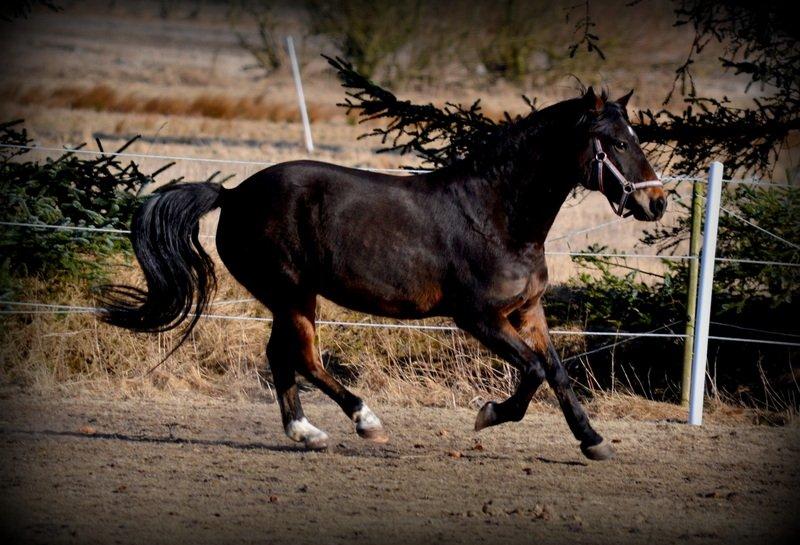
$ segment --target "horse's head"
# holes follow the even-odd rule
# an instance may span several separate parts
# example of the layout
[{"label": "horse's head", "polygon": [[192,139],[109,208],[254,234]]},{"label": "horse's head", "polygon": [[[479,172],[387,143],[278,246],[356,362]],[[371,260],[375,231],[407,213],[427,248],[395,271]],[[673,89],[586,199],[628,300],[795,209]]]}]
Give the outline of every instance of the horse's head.
[{"label": "horse's head", "polygon": [[586,166],[583,185],[589,189],[601,191],[619,216],[632,214],[637,220],[656,221],[662,217],[666,208],[666,196],[661,183],[645,156],[638,139],[629,122],[626,110],[626,105],[633,91],[615,101],[606,100],[605,95],[597,96],[591,86],[581,100],[586,110],[585,121],[587,130],[581,140],[582,162]]}]

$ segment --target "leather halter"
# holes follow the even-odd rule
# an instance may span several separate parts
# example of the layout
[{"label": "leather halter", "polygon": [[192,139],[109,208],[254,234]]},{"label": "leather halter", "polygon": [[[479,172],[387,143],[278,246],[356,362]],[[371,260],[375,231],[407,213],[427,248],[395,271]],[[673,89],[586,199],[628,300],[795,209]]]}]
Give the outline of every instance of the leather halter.
[{"label": "leather halter", "polygon": [[629,197],[634,191],[648,187],[663,187],[662,182],[658,179],[639,182],[630,182],[611,161],[603,150],[598,138],[592,138],[595,154],[591,164],[597,181],[598,189],[605,195],[603,179],[604,165],[608,169],[620,185],[622,191],[619,202],[615,204],[609,200],[611,207],[615,214],[622,217],[632,214],[632,212],[624,213],[626,204]]}]

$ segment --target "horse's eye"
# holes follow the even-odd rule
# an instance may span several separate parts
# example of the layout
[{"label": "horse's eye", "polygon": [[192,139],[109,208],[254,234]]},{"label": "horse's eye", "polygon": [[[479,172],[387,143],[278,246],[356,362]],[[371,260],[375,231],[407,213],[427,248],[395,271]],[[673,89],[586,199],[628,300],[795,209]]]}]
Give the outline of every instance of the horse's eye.
[{"label": "horse's eye", "polygon": [[626,151],[628,147],[627,143],[624,142],[619,140],[615,140],[613,144],[614,148],[618,150],[619,151]]}]

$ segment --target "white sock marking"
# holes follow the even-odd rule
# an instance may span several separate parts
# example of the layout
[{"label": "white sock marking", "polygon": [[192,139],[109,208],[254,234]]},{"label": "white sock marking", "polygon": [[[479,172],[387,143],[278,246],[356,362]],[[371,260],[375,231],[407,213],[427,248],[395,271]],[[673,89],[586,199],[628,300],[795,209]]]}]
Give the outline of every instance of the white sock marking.
[{"label": "white sock marking", "polygon": [[362,404],[362,408],[354,413],[352,418],[356,425],[356,430],[366,430],[383,428],[380,420],[366,404]]},{"label": "white sock marking", "polygon": [[287,426],[285,430],[287,436],[295,441],[301,442],[318,441],[324,441],[328,439],[328,435],[323,431],[314,426],[304,417],[299,420],[292,420]]}]

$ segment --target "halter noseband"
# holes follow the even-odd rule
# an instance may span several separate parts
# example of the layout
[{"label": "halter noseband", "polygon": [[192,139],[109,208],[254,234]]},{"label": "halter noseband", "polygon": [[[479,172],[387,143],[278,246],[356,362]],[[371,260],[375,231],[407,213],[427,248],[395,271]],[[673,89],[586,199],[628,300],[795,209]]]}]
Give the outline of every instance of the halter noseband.
[{"label": "halter noseband", "polygon": [[632,212],[624,214],[625,206],[630,195],[634,191],[648,187],[663,187],[662,182],[658,179],[639,182],[630,182],[609,159],[607,155],[603,150],[598,138],[592,138],[595,153],[592,164],[599,190],[605,195],[603,180],[604,166],[608,168],[611,173],[621,186],[622,193],[619,201],[616,205],[610,202],[612,209],[617,216],[629,216]]}]

